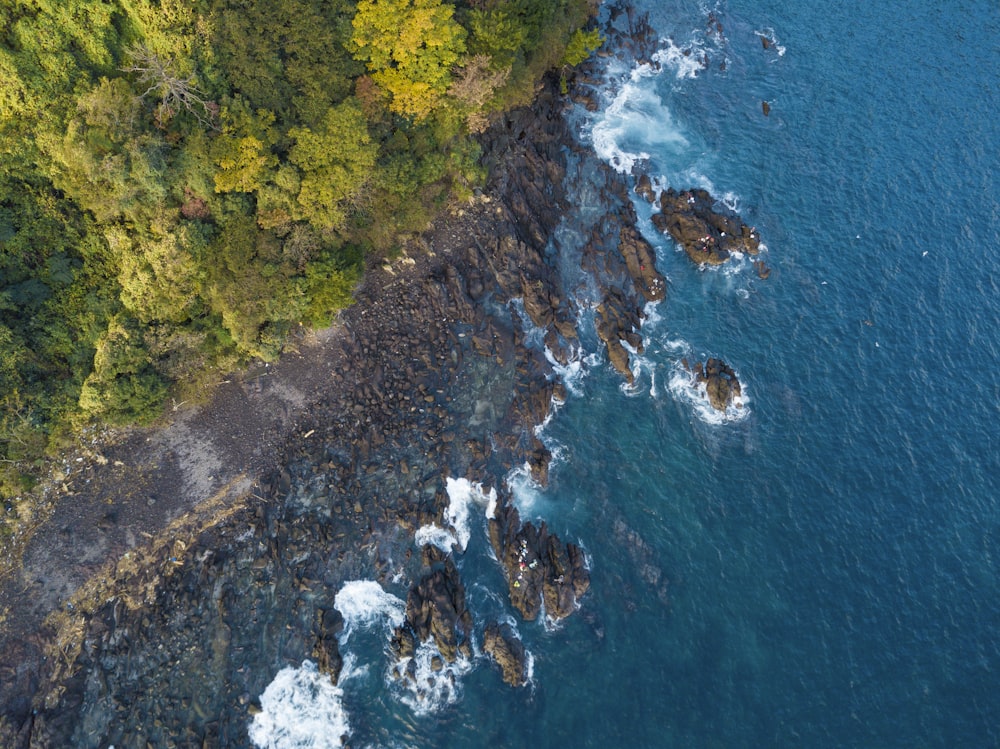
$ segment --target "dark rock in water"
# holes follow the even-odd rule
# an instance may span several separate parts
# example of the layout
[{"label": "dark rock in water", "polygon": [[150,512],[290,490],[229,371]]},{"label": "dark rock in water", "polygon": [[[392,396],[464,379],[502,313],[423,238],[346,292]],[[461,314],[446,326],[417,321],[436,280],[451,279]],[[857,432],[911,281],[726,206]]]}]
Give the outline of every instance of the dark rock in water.
[{"label": "dark rock in water", "polygon": [[715,358],[710,358],[703,364],[699,361],[692,369],[697,383],[705,383],[706,391],[711,406],[718,411],[725,411],[730,404],[740,405],[739,399],[742,395],[741,386],[734,370],[722,360]]},{"label": "dark rock in water", "polygon": [[391,648],[397,659],[401,660],[412,657],[415,653],[416,649],[416,642],[413,633],[409,628],[401,627],[396,630],[393,635],[391,641]]},{"label": "dark rock in water", "polygon": [[715,265],[721,264],[728,260],[734,251],[754,255],[759,253],[760,238],[755,228],[747,226],[738,216],[718,207],[717,201],[705,190],[695,189],[678,192],[671,188],[661,193],[660,212],[652,216],[652,221],[659,230],[670,234],[673,239],[678,242],[693,261]]},{"label": "dark rock in water", "polygon": [[634,191],[650,203],[654,203],[656,198],[656,193],[652,185],[650,178],[647,174],[641,174],[638,179]]},{"label": "dark rock in water", "polygon": [[531,473],[533,479],[543,487],[547,485],[548,479],[548,467],[552,457],[552,453],[537,437],[533,437],[532,442],[532,448],[528,456],[528,463]]},{"label": "dark rock in water", "polygon": [[771,271],[770,267],[767,266],[763,260],[756,260],[753,264],[759,278],[763,280],[769,278]]},{"label": "dark rock in water", "polygon": [[555,620],[568,616],[575,610],[577,599],[584,595],[589,588],[590,579],[582,551],[572,543],[563,544],[558,537],[549,532],[544,521],[538,529],[530,522],[522,524],[517,509],[504,497],[498,505],[495,517],[489,520],[489,534],[494,550],[506,573],[511,603],[527,621],[536,619],[544,606],[546,615]]},{"label": "dark rock in water", "polygon": [[492,622],[486,626],[484,633],[483,649],[500,668],[504,682],[515,687],[523,686],[527,679],[525,648],[508,623],[500,624]]},{"label": "dark rock in water", "polygon": [[665,299],[665,278],[660,274],[655,265],[656,258],[654,248],[631,226],[623,226],[620,231],[619,244],[618,248],[625,261],[629,274],[632,278],[637,291],[649,302]]},{"label": "dark rock in water", "polygon": [[329,674],[334,684],[338,680],[343,663],[338,647],[337,634],[343,629],[343,619],[339,612],[334,609],[327,610],[319,608],[315,611],[314,642],[312,654],[316,661],[318,669],[322,672]]},{"label": "dark rock in water", "polygon": [[464,588],[457,569],[450,557],[446,558],[442,564],[437,566],[413,585],[408,593],[404,623],[394,633],[393,641],[397,657],[404,658],[406,652],[412,653],[416,643],[432,639],[445,661],[450,663],[455,661],[460,650],[460,644],[468,640],[472,627],[472,617],[466,606]]},{"label": "dark rock in water", "polygon": [[635,380],[629,365],[630,355],[623,345],[624,341],[641,353],[643,349],[642,339],[637,332],[640,326],[641,311],[628,301],[622,291],[612,287],[608,291],[604,300],[597,308],[596,330],[599,338],[606,344],[610,363],[630,384]]}]

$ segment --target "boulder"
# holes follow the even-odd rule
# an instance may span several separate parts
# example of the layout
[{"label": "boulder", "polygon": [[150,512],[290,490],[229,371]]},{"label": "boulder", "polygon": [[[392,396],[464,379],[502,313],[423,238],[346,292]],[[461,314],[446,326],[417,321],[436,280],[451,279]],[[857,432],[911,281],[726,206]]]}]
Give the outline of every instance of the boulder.
[{"label": "boulder", "polygon": [[329,675],[335,684],[338,679],[343,663],[339,650],[337,636],[343,627],[343,618],[336,609],[329,609],[317,608],[314,619],[312,656],[315,660],[320,671]]},{"label": "boulder", "polygon": [[651,204],[655,202],[656,194],[655,190],[648,175],[643,174],[638,177],[634,192],[639,195]]},{"label": "boulder", "polygon": [[631,226],[623,226],[620,232],[618,248],[625,261],[628,272],[634,283],[637,292],[641,294],[647,302],[659,301],[665,298],[665,279],[656,268],[655,249]]},{"label": "boulder", "polygon": [[616,370],[623,375],[629,384],[635,380],[629,365],[630,355],[621,342],[626,342],[640,353],[643,351],[642,339],[638,332],[642,312],[631,303],[620,289],[612,287],[607,290],[605,298],[597,309],[597,317],[595,323],[597,335],[607,346],[609,360]]},{"label": "boulder", "polygon": [[552,457],[551,451],[539,440],[537,436],[532,436],[532,446],[528,454],[527,462],[533,479],[541,486],[547,486],[548,476],[548,467]]}]

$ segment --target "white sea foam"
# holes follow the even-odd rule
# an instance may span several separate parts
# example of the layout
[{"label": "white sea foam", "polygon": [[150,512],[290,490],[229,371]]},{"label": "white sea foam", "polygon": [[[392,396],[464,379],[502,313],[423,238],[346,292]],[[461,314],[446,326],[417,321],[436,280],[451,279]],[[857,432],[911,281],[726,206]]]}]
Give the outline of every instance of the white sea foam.
[{"label": "white sea foam", "polygon": [[359,665],[355,654],[349,651],[343,653],[343,660],[340,673],[338,680],[338,686],[342,686],[347,682],[355,679],[360,680],[364,679],[369,674],[370,668],[369,664]]},{"label": "white sea foam", "polygon": [[390,627],[397,627],[402,624],[405,616],[405,603],[400,598],[385,591],[375,580],[357,580],[344,583],[335,597],[334,605],[344,618],[344,628],[339,638],[342,645],[347,641],[356,626],[368,627],[386,621]]},{"label": "white sea foam", "polygon": [[343,746],[343,739],[350,734],[350,724],[342,703],[343,691],[334,684],[328,675],[320,673],[314,663],[305,660],[299,668],[287,667],[279,671],[260,697],[261,711],[253,717],[248,729],[250,740],[260,749],[336,749]]},{"label": "white sea foam", "polygon": [[643,331],[655,329],[663,319],[660,313],[660,306],[663,302],[657,301],[646,303],[643,309],[643,313],[644,319],[642,323],[642,327]]},{"label": "white sea foam", "polygon": [[511,470],[506,477],[506,483],[510,489],[513,502],[521,515],[530,517],[534,516],[536,505],[542,495],[541,487],[531,476],[530,468],[526,463]]},{"label": "white sea foam", "polygon": [[665,46],[652,55],[653,60],[665,69],[673,71],[677,79],[688,79],[695,78],[705,67],[704,61],[706,52],[702,41],[694,39],[680,48],[672,39],[668,39]]},{"label": "white sea foam", "polygon": [[740,199],[738,195],[731,191],[726,191],[717,199],[733,212],[739,212]]},{"label": "white sea foam", "polygon": [[440,527],[435,524],[428,524],[420,527],[415,533],[414,538],[416,546],[421,547],[425,545],[432,545],[448,553],[452,552],[454,544],[458,544],[458,540],[452,532],[446,529]]},{"label": "white sea foam", "polygon": [[641,78],[624,83],[606,108],[596,115],[590,130],[594,150],[601,159],[620,172],[629,174],[637,162],[649,159],[651,154],[645,149],[680,151],[688,147],[688,141],[675,123],[670,112],[652,86]]},{"label": "white sea foam", "polygon": [[580,358],[580,351],[579,347],[573,350],[567,363],[563,364],[557,361],[549,348],[545,347],[544,352],[546,359],[550,364],[554,373],[558,376],[569,394],[579,397],[583,395],[582,384],[588,372],[584,364],[584,360]]},{"label": "white sea foam", "polygon": [[486,493],[481,484],[475,484],[464,478],[456,479],[449,477],[446,480],[446,488],[449,499],[449,506],[445,513],[445,520],[452,526],[461,549],[465,550],[471,537],[470,510],[473,506],[481,506],[487,509],[487,513],[491,506],[495,507],[496,497],[496,491],[492,488]]},{"label": "white sea foam", "polygon": [[[431,639],[419,644],[412,658],[400,659],[390,670],[387,680],[389,685],[398,691],[399,699],[419,715],[425,715],[437,712],[444,707],[457,701],[461,695],[461,678],[474,668],[471,659],[460,656],[452,663],[444,663],[438,671],[433,670],[432,664],[436,655],[439,659],[441,654]],[[406,674],[412,669],[412,678]]]},{"label": "white sea foam", "polygon": [[525,657],[525,686],[534,688],[535,684],[534,680],[535,662],[535,658],[531,650],[525,649],[524,653]]}]

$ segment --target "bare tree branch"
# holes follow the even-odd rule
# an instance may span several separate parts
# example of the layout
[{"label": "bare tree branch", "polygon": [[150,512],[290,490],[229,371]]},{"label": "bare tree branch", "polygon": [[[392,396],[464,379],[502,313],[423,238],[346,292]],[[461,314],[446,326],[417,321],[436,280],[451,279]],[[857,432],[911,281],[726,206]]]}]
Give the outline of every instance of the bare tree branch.
[{"label": "bare tree branch", "polygon": [[141,43],[129,48],[128,55],[132,61],[131,65],[121,68],[122,72],[138,74],[139,86],[148,86],[139,98],[156,97],[159,101],[158,109],[169,115],[175,114],[182,108],[193,116],[204,126],[218,130],[215,120],[217,106],[212,102],[204,100],[202,92],[195,87],[193,77],[182,78],[177,74],[173,61],[165,60]]}]

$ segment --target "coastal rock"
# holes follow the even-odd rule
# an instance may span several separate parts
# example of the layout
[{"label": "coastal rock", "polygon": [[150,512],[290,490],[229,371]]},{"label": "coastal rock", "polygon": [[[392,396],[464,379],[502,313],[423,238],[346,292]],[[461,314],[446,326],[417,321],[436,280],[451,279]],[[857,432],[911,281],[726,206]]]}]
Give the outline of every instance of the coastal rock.
[{"label": "coastal rock", "polygon": [[543,423],[550,413],[553,397],[556,391],[556,382],[546,378],[547,363],[542,355],[537,351],[528,349],[522,345],[518,345],[516,349],[519,365],[515,391],[509,409],[509,416],[513,422],[521,425],[525,430],[533,435],[534,426]]},{"label": "coastal rock", "polygon": [[654,248],[644,239],[634,227],[626,225],[621,228],[618,248],[625,261],[628,272],[633,280],[636,290],[649,302],[660,301],[665,298],[665,278],[658,271],[655,264],[656,259]]},{"label": "coastal rock", "polygon": [[412,586],[407,597],[404,623],[394,632],[393,641],[397,657],[402,658],[413,652],[416,643],[432,639],[444,660],[449,663],[454,662],[460,652],[470,651],[469,639],[472,628],[472,616],[466,607],[464,586],[452,560],[449,556],[441,563],[435,562],[435,567]]},{"label": "coastal rock", "polygon": [[771,268],[767,266],[763,260],[754,260],[753,265],[759,278],[766,280],[770,276]]},{"label": "coastal rock", "polygon": [[709,358],[704,364],[700,362],[689,368],[695,376],[695,383],[704,384],[710,405],[715,409],[723,412],[731,405],[740,405],[739,400],[742,395],[742,388],[734,370],[722,360],[715,358]]},{"label": "coastal rock", "polygon": [[598,336],[606,346],[609,362],[631,385],[634,380],[630,364],[631,351],[642,353],[643,343],[640,332],[644,304],[661,301],[666,295],[666,278],[656,269],[656,251],[634,227],[638,220],[625,183],[608,167],[601,194],[609,209],[589,227],[588,240],[582,249],[581,266],[592,276],[600,302],[596,310],[595,327]]},{"label": "coastal rock", "polygon": [[641,311],[629,301],[620,289],[611,287],[598,308],[595,322],[597,335],[606,345],[610,364],[631,384],[634,380],[630,365],[630,355],[623,345],[623,341],[640,353],[644,350],[641,337],[638,332],[641,319]]},{"label": "coastal rock", "polygon": [[669,234],[694,262],[718,265],[727,261],[735,251],[755,256],[759,252],[760,238],[755,228],[748,226],[737,216],[718,207],[717,201],[704,189],[693,189],[680,192],[670,188],[660,195],[660,212],[652,215],[652,222],[661,231]]},{"label": "coastal rock", "polygon": [[589,588],[590,580],[583,552],[573,543],[563,544],[557,536],[550,533],[544,521],[537,529],[532,522],[521,523],[518,511],[505,497],[498,505],[495,515],[489,522],[489,536],[495,552],[507,576],[511,603],[527,621],[536,619],[544,607],[546,615],[553,620],[564,618],[575,610],[577,601]]},{"label": "coastal rock", "polygon": [[484,652],[488,654],[500,669],[504,682],[515,687],[524,686],[527,680],[526,653],[524,646],[509,624],[499,624],[492,622],[485,627],[483,645]]},{"label": "coastal rock", "polygon": [[535,436],[532,440],[532,447],[529,453],[527,462],[533,479],[540,485],[544,487],[548,482],[548,467],[552,457],[551,451]]},{"label": "coastal rock", "polygon": [[335,684],[338,680],[343,663],[339,650],[337,636],[343,627],[343,619],[339,612],[334,609],[326,610],[318,607],[315,614],[314,639],[312,655],[320,672],[328,674]]},{"label": "coastal rock", "polygon": [[649,176],[646,174],[641,174],[638,178],[634,191],[648,202],[651,204],[655,202],[656,197],[656,193]]}]

